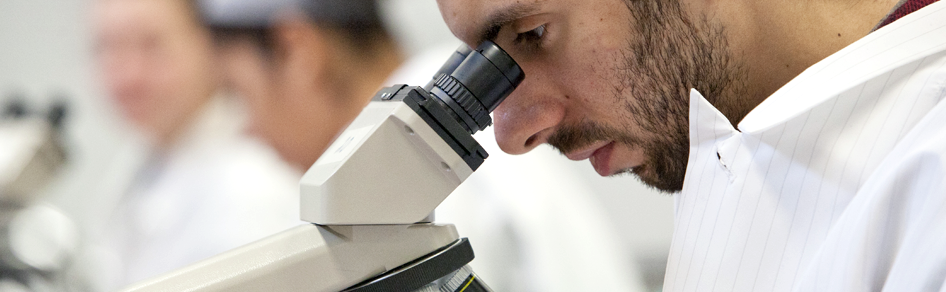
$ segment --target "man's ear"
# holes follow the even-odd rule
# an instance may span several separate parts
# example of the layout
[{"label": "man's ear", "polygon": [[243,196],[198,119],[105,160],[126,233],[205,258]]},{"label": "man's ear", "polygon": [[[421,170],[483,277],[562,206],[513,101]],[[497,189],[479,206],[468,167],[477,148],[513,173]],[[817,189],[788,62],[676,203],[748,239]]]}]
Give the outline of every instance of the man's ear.
[{"label": "man's ear", "polygon": [[273,29],[273,56],[278,68],[282,68],[282,78],[295,78],[306,77],[309,81],[317,84],[325,80],[325,75],[329,70],[331,52],[326,35],[301,16],[291,16],[282,19]]}]

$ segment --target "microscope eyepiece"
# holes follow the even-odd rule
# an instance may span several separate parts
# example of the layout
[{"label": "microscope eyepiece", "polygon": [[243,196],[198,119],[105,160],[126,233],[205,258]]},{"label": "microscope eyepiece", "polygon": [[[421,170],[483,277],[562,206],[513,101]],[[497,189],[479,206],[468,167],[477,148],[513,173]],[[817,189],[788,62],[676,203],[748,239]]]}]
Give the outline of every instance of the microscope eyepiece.
[{"label": "microscope eyepiece", "polygon": [[501,48],[491,41],[486,41],[477,48],[477,51],[489,60],[509,81],[514,87],[521,83],[525,76],[517,63]]},{"label": "microscope eyepiece", "polygon": [[[492,124],[489,114],[524,80],[524,73],[518,65],[509,55],[493,42],[486,40],[472,51],[465,46],[461,47],[447,62],[434,77],[434,85],[429,91],[440,99],[450,107],[459,119],[466,130],[472,134]],[[458,63],[456,59],[464,55],[464,59]]]},{"label": "microscope eyepiece", "polygon": [[435,131],[467,164],[474,171],[489,155],[471,135],[493,124],[490,114],[524,79],[524,73],[517,63],[504,51],[492,41],[485,41],[474,50],[465,45],[460,48],[445,62],[429,84],[423,88],[401,84],[381,89],[372,99],[379,102],[401,101],[409,107]]}]

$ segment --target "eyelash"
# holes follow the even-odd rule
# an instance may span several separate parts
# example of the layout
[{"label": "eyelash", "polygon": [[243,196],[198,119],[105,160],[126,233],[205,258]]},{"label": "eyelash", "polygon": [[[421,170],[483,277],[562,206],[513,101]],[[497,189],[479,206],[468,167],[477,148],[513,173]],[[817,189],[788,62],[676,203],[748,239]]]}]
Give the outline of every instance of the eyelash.
[{"label": "eyelash", "polygon": [[525,43],[537,47],[541,42],[546,32],[546,26],[543,24],[531,30],[522,33],[518,33],[514,42],[517,45]]}]

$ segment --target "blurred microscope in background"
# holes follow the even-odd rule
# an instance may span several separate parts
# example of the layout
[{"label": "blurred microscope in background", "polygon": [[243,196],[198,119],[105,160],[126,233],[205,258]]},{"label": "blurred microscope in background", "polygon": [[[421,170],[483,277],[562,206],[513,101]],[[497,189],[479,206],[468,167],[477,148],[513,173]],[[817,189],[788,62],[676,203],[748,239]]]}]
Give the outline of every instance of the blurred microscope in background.
[{"label": "blurred microscope in background", "polygon": [[56,102],[43,111],[30,111],[25,99],[19,96],[8,97],[0,115],[0,292],[27,291],[61,291],[58,287],[60,273],[69,260],[76,247],[77,235],[74,225],[70,219],[56,208],[43,202],[44,187],[52,180],[67,161],[61,137],[63,122],[67,111],[65,102]]}]

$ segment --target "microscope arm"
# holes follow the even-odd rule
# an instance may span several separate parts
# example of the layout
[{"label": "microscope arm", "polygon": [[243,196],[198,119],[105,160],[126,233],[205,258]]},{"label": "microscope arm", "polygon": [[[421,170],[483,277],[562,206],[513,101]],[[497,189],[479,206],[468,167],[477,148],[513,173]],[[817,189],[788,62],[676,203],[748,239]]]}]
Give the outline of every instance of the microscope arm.
[{"label": "microscope arm", "polygon": [[269,292],[286,291],[339,291],[405,264],[457,241],[458,235],[453,225],[424,224],[392,225],[323,226],[312,224],[304,224],[258,241],[127,288],[122,291],[265,291]]}]

